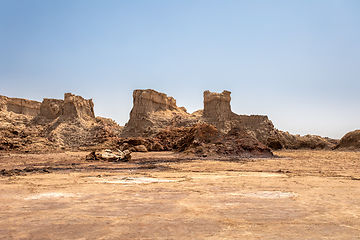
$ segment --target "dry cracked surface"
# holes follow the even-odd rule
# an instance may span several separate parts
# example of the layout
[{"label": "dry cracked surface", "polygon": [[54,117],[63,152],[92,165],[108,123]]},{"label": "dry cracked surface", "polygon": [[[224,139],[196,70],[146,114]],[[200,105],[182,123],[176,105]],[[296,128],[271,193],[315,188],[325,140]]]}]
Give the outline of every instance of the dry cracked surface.
[{"label": "dry cracked surface", "polygon": [[0,158],[0,169],[6,169],[0,179],[0,239],[359,239],[360,233],[360,152],[326,151],[299,151],[277,151],[274,158],[256,159],[197,158],[189,155],[184,156],[169,152],[134,153],[132,161],[125,163],[99,162],[89,162],[85,160],[86,152],[74,152],[46,154],[15,154],[1,153]]}]

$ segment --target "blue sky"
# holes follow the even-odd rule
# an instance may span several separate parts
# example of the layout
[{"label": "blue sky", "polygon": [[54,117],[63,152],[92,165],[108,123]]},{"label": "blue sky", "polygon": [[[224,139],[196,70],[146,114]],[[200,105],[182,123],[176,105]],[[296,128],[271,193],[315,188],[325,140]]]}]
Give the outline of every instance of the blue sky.
[{"label": "blue sky", "polygon": [[44,98],[62,98],[66,91],[94,100],[96,115],[113,118],[122,126],[127,122],[132,105],[132,90],[151,88],[174,97],[179,106],[184,106],[191,112],[203,108],[203,90],[220,92],[225,89],[232,92],[232,110],[239,114],[267,114],[277,128],[295,134],[313,134],[339,138],[349,131],[360,128],[360,0],[303,0],[299,1],[277,0],[267,1],[247,0],[127,0],[105,1],[81,0],[0,0],[0,95],[26,98],[40,101]]}]

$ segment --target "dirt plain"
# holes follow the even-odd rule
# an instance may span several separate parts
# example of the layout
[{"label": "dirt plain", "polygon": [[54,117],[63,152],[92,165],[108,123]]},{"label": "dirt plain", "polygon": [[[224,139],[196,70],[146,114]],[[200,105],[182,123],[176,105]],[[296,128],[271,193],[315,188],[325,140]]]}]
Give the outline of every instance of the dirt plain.
[{"label": "dirt plain", "polygon": [[86,161],[85,157],[89,152],[70,152],[43,154],[26,154],[0,153],[0,170],[4,169],[0,178],[0,239],[360,239],[360,152],[345,151],[301,150],[283,150],[274,152],[275,158],[250,159],[210,157],[202,158],[170,152],[133,153],[132,161],[119,163],[96,161]]}]

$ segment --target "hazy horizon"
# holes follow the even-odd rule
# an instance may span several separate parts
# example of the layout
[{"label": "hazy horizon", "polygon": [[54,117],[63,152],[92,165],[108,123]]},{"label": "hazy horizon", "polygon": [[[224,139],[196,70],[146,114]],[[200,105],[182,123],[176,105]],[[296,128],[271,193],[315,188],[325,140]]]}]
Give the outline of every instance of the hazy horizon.
[{"label": "hazy horizon", "polygon": [[132,105],[132,92],[136,89],[153,89],[173,97],[179,106],[184,106],[190,113],[203,108],[203,91],[208,90],[215,92],[232,91],[231,110],[238,114],[267,115],[276,128],[295,134],[311,134],[340,139],[347,132],[360,128],[359,92],[360,86],[360,2],[353,0],[336,1],[330,0],[280,1],[190,0],[176,1],[154,0],[112,1],[74,0],[52,1],[38,0],[24,1],[0,0],[0,95],[30,99],[40,101],[44,98],[63,98],[64,93],[69,92],[94,100],[96,116],[110,117],[122,126],[127,122]]}]

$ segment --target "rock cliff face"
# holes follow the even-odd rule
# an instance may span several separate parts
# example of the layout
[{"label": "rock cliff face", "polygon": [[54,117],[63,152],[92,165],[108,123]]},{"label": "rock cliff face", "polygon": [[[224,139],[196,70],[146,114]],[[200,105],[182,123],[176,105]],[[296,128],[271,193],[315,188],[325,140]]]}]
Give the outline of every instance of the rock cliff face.
[{"label": "rock cliff face", "polygon": [[91,99],[87,100],[79,96],[69,93],[65,93],[64,100],[55,99],[51,99],[45,98],[40,106],[40,111],[39,116],[44,117],[48,119],[55,119],[61,116],[66,118],[69,117],[75,117],[81,118],[86,120],[90,120],[95,118],[94,109],[94,105]]},{"label": "rock cliff face", "polygon": [[18,98],[12,98],[0,95],[0,111],[6,111],[13,112],[18,114],[22,114],[30,116],[36,116],[39,114],[40,110],[40,105],[41,103],[36,101]]},{"label": "rock cliff face", "polygon": [[125,137],[152,136],[161,130],[173,124],[176,119],[189,118],[190,114],[188,114],[185,108],[176,106],[176,100],[172,97],[170,97],[163,93],[161,93],[151,89],[145,90],[135,90],[133,93],[133,107],[130,114],[130,118],[123,131],[122,136]]},{"label": "rock cliff face", "polygon": [[55,99],[44,98],[40,106],[40,111],[39,115],[48,119],[55,119],[59,117],[59,116],[63,114],[63,110],[64,102],[63,100]]},{"label": "rock cliff face", "polygon": [[131,117],[142,117],[147,116],[153,112],[159,111],[174,110],[179,110],[176,104],[176,100],[172,97],[168,97],[166,94],[158,92],[149,88],[148,90],[135,90],[133,93],[133,102],[134,106],[130,114]]},{"label": "rock cliff face", "polygon": [[231,95],[230,97],[231,92],[225,90],[221,93],[216,93],[206,90],[203,95],[204,97],[204,110],[203,114],[204,118],[206,118],[210,119],[215,122],[228,120],[234,116],[233,112],[231,111],[231,107],[230,103],[231,99]]},{"label": "rock cliff face", "polygon": [[65,93],[64,100],[64,111],[63,115],[65,116],[78,117],[84,119],[93,119],[95,118],[94,109],[94,105],[92,101],[92,99],[86,100],[83,97],[74,95],[74,94],[69,93]]},{"label": "rock cliff face", "polygon": [[95,117],[93,100],[88,100],[70,93],[66,93],[63,100],[45,98],[42,103],[22,99],[13,99],[0,96],[0,149],[10,150],[31,151],[48,151],[65,148],[74,148],[96,146],[100,146],[117,137],[120,133],[122,128],[112,120],[99,117]]},{"label": "rock cliff face", "polygon": [[275,130],[274,126],[267,116],[259,115],[239,115],[232,112],[230,103],[231,99],[231,92],[227,91],[223,91],[222,93],[216,93],[208,91],[204,91],[204,109],[203,118],[205,122],[215,126],[222,132],[227,133],[235,128],[240,129],[247,132],[248,134],[257,139],[265,145],[268,137],[275,134]]}]

